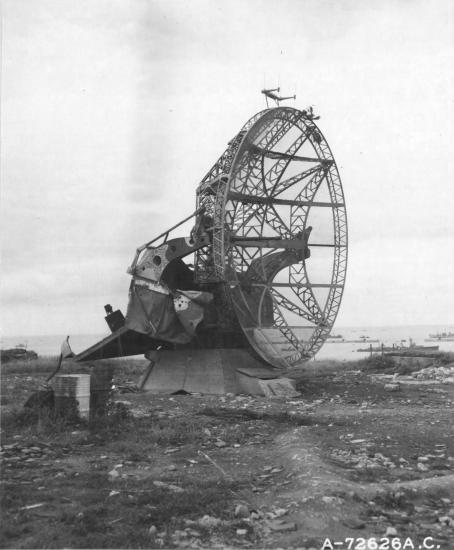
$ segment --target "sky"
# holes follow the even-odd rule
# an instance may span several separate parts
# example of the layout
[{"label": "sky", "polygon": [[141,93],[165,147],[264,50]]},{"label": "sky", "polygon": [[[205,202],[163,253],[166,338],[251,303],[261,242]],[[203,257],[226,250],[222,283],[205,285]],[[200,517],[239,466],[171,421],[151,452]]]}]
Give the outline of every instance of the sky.
[{"label": "sky", "polygon": [[106,333],[103,304],[126,310],[129,277],[126,273],[136,248],[193,212],[197,185],[247,119],[265,107],[261,88],[278,86],[298,99],[289,105],[302,109],[311,103],[321,116],[319,124],[333,151],[343,181],[349,225],[349,261],[345,291],[336,326],[446,324],[454,323],[454,131],[454,4],[449,0],[433,2],[414,0],[279,0],[191,0],[4,0],[2,19],[1,150],[1,200],[2,252],[1,263],[2,335]]}]

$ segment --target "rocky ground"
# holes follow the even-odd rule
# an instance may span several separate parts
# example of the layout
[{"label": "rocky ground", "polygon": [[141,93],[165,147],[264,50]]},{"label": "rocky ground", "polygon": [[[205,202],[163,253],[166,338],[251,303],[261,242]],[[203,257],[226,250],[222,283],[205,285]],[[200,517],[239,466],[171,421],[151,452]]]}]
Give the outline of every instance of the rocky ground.
[{"label": "rocky ground", "polygon": [[[154,396],[137,392],[116,393],[107,417],[91,423],[57,420],[49,413],[24,412],[20,405],[45,377],[44,372],[26,377],[13,372],[2,373],[2,548],[166,548],[170,547],[209,548],[331,548],[347,548],[349,536],[360,549],[362,539],[398,539],[402,546],[409,539],[416,549],[425,540],[442,550],[454,548],[454,450],[453,425],[454,384],[446,377],[412,375],[412,365],[398,368],[387,362],[374,361],[366,363],[313,364],[297,375],[300,397],[288,400],[229,395],[220,397],[196,395]],[[124,372],[117,381],[125,387],[139,379]],[[333,544],[344,540],[344,546]]]}]

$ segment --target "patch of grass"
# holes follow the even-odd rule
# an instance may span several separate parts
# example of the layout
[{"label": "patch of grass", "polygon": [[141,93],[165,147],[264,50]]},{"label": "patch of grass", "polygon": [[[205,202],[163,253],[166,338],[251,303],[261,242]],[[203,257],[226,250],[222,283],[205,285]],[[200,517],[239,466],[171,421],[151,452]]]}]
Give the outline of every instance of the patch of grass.
[{"label": "patch of grass", "polygon": [[[112,367],[116,375],[120,376],[139,375],[143,373],[148,365],[149,361],[145,359],[131,358],[123,358],[109,359],[80,363],[67,359],[63,363],[61,367],[60,374],[64,374],[90,372],[90,369],[99,367]],[[42,356],[36,359],[11,361],[7,363],[2,363],[1,368],[2,374],[29,374],[50,373],[57,367],[58,361],[58,356]]]},{"label": "patch of grass", "polygon": [[135,422],[130,410],[122,403],[120,403],[109,401],[103,414],[97,416],[90,420],[89,425],[90,431],[93,433],[102,433],[116,435],[126,429],[129,429]]},{"label": "patch of grass", "polygon": [[404,364],[396,365],[395,373],[396,371],[398,375],[404,376],[409,375],[416,371],[420,370],[422,366],[418,365],[414,365],[408,364],[402,363]]},{"label": "patch of grass", "polygon": [[36,359],[11,361],[6,363],[2,363],[1,369],[2,374],[22,374],[26,375],[44,373],[50,373],[54,369],[55,369],[58,363],[58,356],[43,356]]},{"label": "patch of grass", "polygon": [[[304,366],[312,367],[312,366],[316,368],[321,371],[339,370],[341,368],[345,368],[346,360],[342,361],[335,359],[314,359],[308,363]],[[351,363],[350,361],[347,363]]]},{"label": "patch of grass", "polygon": [[359,361],[358,365],[363,371],[368,372],[386,373],[387,372],[396,372],[397,366],[391,357],[384,355],[385,356],[377,355],[373,355],[365,359]]},{"label": "patch of grass", "polygon": [[454,352],[443,352],[439,354],[438,361],[443,365],[454,362]]},{"label": "patch of grass", "polygon": [[46,408],[36,409],[20,408],[22,409],[15,409],[2,415],[2,438],[8,439],[9,437],[20,434],[26,437],[39,436],[43,436],[50,437],[65,434],[70,430],[80,426],[81,423],[77,417],[65,418],[61,416],[57,416],[54,411]]},{"label": "patch of grass", "polygon": [[196,444],[206,439],[203,422],[198,419],[186,416],[166,417],[161,418],[152,414],[146,417],[134,418],[127,407],[121,403],[110,402],[107,406],[106,414],[87,421],[78,419],[76,414],[66,417],[58,416],[53,410],[46,408],[15,408],[2,415],[2,439],[6,440],[15,435],[21,435],[27,437],[37,436],[49,438],[62,436],[76,429],[89,429],[89,442],[99,445],[109,444],[113,451],[144,456],[144,450],[153,445],[164,446],[181,446],[189,443]]},{"label": "patch of grass", "polygon": [[[46,503],[45,507],[35,510],[19,510],[23,506],[30,503],[28,489],[20,484],[8,484],[7,495],[3,495],[3,538],[0,547],[66,548],[137,548],[170,547],[175,546],[170,536],[174,531],[185,527],[184,519],[197,520],[206,514],[226,520],[233,519],[233,501],[242,487],[241,483],[215,478],[195,481],[189,476],[174,482],[184,490],[177,493],[168,488],[155,486],[152,480],[123,479],[111,484],[105,472],[83,472],[76,478],[50,478],[46,487],[46,495],[40,494],[40,501]],[[153,524],[162,535],[160,544],[148,534],[148,530]],[[202,539],[207,539],[214,533],[201,527],[196,527]],[[33,540],[28,540],[27,533],[33,533]],[[61,503],[61,495],[69,496]],[[119,492],[109,497],[112,490]]]},{"label": "patch of grass", "polygon": [[163,447],[180,446],[187,444],[196,444],[206,439],[202,425],[194,419],[186,417],[172,418],[158,418],[151,416],[140,418],[129,418],[117,423],[113,421],[110,429],[96,427],[93,433],[102,438],[105,443],[110,440],[110,449],[116,452],[125,452],[132,453],[138,456],[143,456],[145,450],[151,446],[156,445]]},{"label": "patch of grass", "polygon": [[151,448],[156,445],[161,447],[180,446],[187,444],[197,444],[206,439],[203,423],[196,419],[187,416],[169,417],[161,418],[152,414],[138,418],[133,417],[126,406],[121,403],[112,403],[108,405],[106,416],[97,417],[89,422],[89,441],[97,445],[107,445],[110,453],[128,454],[129,460],[138,461],[147,459]]}]

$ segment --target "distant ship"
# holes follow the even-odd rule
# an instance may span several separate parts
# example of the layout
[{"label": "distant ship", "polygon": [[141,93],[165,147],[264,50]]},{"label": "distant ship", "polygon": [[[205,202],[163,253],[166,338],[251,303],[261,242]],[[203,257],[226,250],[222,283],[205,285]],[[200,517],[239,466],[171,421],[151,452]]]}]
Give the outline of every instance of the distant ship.
[{"label": "distant ship", "polygon": [[414,345],[412,346],[381,346],[365,348],[361,348],[355,351],[362,352],[411,352],[415,351],[419,352],[420,351],[425,352],[438,351],[440,346],[430,346]]},{"label": "distant ship", "polygon": [[370,346],[369,348],[361,348],[356,351],[360,352],[384,352],[388,353],[392,352],[397,353],[418,352],[427,352],[438,351],[439,346],[428,346],[416,345],[410,337],[409,347],[401,344],[389,346],[385,346],[383,345],[375,347]]},{"label": "distant ship", "polygon": [[443,333],[429,334],[429,339],[425,339],[425,341],[454,341],[454,332],[441,332]]},{"label": "distant ship", "polygon": [[359,338],[355,339],[345,339],[340,335],[337,335],[333,336],[329,336],[327,340],[327,343],[358,343],[363,344],[374,343],[378,343],[380,339],[374,339],[367,336],[360,336]]}]

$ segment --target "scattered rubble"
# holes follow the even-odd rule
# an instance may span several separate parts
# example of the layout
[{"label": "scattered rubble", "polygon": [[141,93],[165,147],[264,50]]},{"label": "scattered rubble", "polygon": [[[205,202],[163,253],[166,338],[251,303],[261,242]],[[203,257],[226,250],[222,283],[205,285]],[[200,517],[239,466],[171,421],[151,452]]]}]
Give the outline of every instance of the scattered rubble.
[{"label": "scattered rubble", "polygon": [[427,367],[413,373],[412,375],[414,379],[421,380],[430,380],[439,381],[443,383],[454,383],[454,363],[451,363],[444,366],[433,366]]},{"label": "scattered rubble", "polygon": [[354,467],[358,469],[396,468],[396,464],[391,460],[382,454],[377,452],[372,454],[368,453],[367,450],[362,450],[358,452],[347,451],[347,450],[336,449],[331,452],[331,457],[332,459]]},{"label": "scattered rubble", "polygon": [[26,464],[30,464],[40,459],[52,458],[59,454],[66,454],[70,452],[70,448],[52,449],[46,444],[37,442],[29,443],[17,443],[8,444],[1,446],[0,455],[6,465],[13,466],[22,466]]}]

